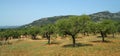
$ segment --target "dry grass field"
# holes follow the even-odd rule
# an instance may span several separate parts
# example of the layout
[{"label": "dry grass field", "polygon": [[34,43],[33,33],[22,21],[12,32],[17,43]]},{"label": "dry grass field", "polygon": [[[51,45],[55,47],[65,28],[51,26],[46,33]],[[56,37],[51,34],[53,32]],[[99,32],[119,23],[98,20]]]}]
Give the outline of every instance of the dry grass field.
[{"label": "dry grass field", "polygon": [[87,36],[76,38],[77,47],[74,47],[74,48],[71,46],[72,40],[69,38],[60,39],[52,40],[52,44],[50,45],[45,44],[47,43],[47,40],[20,40],[16,41],[9,45],[4,45],[0,46],[0,56],[120,56],[120,35],[116,35],[116,37],[114,38],[107,36],[109,37],[105,38],[107,41],[103,43],[102,41],[101,43],[101,38],[97,38],[97,36]]}]

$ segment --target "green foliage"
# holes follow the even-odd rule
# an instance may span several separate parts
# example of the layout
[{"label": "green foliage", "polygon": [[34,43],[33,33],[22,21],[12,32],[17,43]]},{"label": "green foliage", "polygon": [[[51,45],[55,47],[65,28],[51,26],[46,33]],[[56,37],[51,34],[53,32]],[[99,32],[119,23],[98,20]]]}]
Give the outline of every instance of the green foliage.
[{"label": "green foliage", "polygon": [[69,19],[65,19],[57,21],[56,24],[58,32],[60,32],[60,34],[66,35],[70,35],[72,37],[73,41],[73,44],[74,48],[76,44],[75,43],[75,38],[77,34],[81,31],[85,31],[88,27],[87,25],[90,20],[89,16],[85,15],[81,15],[83,16],[77,17],[73,16],[75,17],[69,17]]},{"label": "green foliage", "polygon": [[107,32],[115,32],[117,28],[116,28],[115,24],[116,26],[116,22],[111,20],[104,20],[98,23],[99,30]]},{"label": "green foliage", "polygon": [[55,30],[55,26],[52,24],[48,24],[44,26],[43,26],[40,28],[41,32],[41,34],[44,34],[45,32],[49,32],[47,33],[52,34]]},{"label": "green foliage", "polygon": [[98,25],[98,29],[101,34],[103,43],[104,41],[104,37],[108,37],[107,36],[108,33],[112,33],[113,34],[113,38],[114,36],[115,31],[116,33],[117,27],[115,26],[116,24],[117,23],[111,20],[103,20],[99,22]]},{"label": "green foliage", "polygon": [[41,31],[40,34],[44,37],[48,39],[48,44],[50,44],[50,39],[52,34],[55,33],[55,25],[51,24],[47,24],[47,25],[41,27],[40,30]]},{"label": "green foliage", "polygon": [[70,19],[66,19],[57,21],[56,24],[58,31],[62,34],[74,35],[79,32],[80,28],[79,27],[79,22],[76,17],[70,17]]},{"label": "green foliage", "polygon": [[117,26],[117,30],[120,34],[120,21],[117,21],[116,28]]},{"label": "green foliage", "polygon": [[90,21],[89,23],[88,21],[87,27],[88,29],[86,30],[90,33],[94,33],[95,35],[98,31],[97,23],[92,21]]},{"label": "green foliage", "polygon": [[0,33],[0,37],[3,39],[8,40],[9,37],[18,38],[20,35],[18,31],[19,30],[13,29],[7,29],[1,32]]}]

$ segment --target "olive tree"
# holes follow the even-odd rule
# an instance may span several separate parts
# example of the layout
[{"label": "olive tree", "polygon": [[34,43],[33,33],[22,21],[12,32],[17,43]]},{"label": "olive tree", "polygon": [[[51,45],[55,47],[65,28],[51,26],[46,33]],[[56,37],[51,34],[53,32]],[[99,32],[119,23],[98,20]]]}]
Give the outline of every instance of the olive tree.
[{"label": "olive tree", "polygon": [[[98,29],[101,34],[103,43],[105,41],[104,38],[107,37],[107,33],[112,32],[113,34],[116,30],[116,28],[114,22],[111,20],[103,20],[99,22],[98,23]],[[114,33],[113,36],[114,38]]]},{"label": "olive tree", "polygon": [[84,28],[86,24],[86,19],[87,21],[89,17],[85,15],[78,17],[73,16],[75,17],[69,17],[71,18],[67,19],[58,20],[56,23],[57,28],[59,33],[62,34],[66,34],[71,36],[72,38],[73,43],[73,47],[77,46],[76,45],[76,43],[75,38],[78,33]]},{"label": "olive tree", "polygon": [[85,15],[81,15],[79,18],[78,16],[79,20],[78,20],[80,25],[79,25],[81,29],[81,31],[84,35],[88,35],[88,34],[90,31],[89,22],[90,24],[91,20],[89,16]]},{"label": "olive tree", "polygon": [[51,24],[47,24],[47,25],[42,26],[40,31],[42,32],[40,32],[43,36],[44,34],[44,38],[45,36],[48,40],[48,44],[51,44],[51,36],[55,31],[55,25]]},{"label": "olive tree", "polygon": [[33,41],[34,40],[38,39],[36,37],[40,32],[40,31],[39,27],[32,27],[27,29],[27,34],[32,36]]}]

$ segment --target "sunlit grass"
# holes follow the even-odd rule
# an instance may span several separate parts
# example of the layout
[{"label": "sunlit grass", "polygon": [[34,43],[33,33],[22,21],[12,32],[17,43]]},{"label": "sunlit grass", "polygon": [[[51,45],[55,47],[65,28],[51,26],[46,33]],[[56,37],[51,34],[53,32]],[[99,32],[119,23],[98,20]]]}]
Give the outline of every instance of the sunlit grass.
[{"label": "sunlit grass", "polygon": [[[110,41],[108,42],[92,42],[95,41],[101,41],[101,38],[97,38],[96,36],[85,36],[81,38],[77,38],[76,40],[78,40],[75,42],[82,44],[79,46],[74,48],[69,46],[65,47],[63,46],[66,45],[70,44],[72,43],[71,39],[67,40],[69,39],[63,39],[54,41],[61,42],[58,44],[53,44],[49,45],[45,44],[47,43],[47,40],[43,41],[44,40],[34,40],[32,41],[26,40],[15,43],[14,43],[11,45],[6,45],[0,46],[0,56],[119,56],[120,54],[120,37],[118,36],[115,38],[106,38],[107,41]],[[89,45],[84,45],[86,44],[91,44]]]}]

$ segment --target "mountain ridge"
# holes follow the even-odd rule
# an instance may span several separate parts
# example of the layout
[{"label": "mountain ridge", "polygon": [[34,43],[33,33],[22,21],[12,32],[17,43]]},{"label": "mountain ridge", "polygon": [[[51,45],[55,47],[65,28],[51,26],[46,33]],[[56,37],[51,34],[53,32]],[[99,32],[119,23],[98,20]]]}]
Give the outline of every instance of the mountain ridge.
[{"label": "mountain ridge", "polygon": [[[43,18],[36,20],[31,23],[24,25],[24,27],[35,26],[41,26],[47,24],[51,24],[55,22],[60,19],[67,19],[68,17],[75,16],[81,16],[79,15],[66,15],[64,16],[55,16],[51,17]],[[115,13],[112,13],[108,11],[104,11],[95,13],[87,15],[90,16],[93,21],[99,21],[103,19],[109,19],[117,21],[120,21],[120,11]]]},{"label": "mountain ridge", "polygon": [[0,29],[4,29],[13,28],[17,28],[21,26],[0,26]]}]

